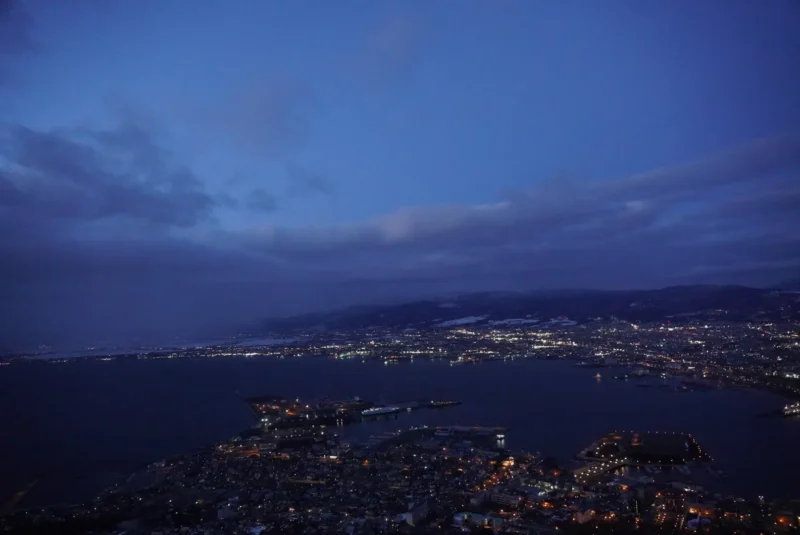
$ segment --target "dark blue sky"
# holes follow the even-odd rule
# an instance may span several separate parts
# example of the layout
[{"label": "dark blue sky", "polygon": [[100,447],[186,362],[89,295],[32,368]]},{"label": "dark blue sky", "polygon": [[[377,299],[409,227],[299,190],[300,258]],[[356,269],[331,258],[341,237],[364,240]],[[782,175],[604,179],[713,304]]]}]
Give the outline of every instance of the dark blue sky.
[{"label": "dark blue sky", "polygon": [[794,0],[634,2],[553,1],[443,2],[141,0],[134,2],[0,0],[0,312],[6,339],[33,340],[194,332],[277,314],[462,291],[499,289],[651,287],[698,282],[768,284],[800,274],[800,31],[800,4]]}]

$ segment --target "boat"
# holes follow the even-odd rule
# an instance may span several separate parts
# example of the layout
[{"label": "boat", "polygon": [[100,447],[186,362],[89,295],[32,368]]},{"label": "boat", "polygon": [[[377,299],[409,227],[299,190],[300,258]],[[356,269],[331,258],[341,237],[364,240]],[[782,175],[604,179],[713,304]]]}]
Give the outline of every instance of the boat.
[{"label": "boat", "polygon": [[401,411],[400,407],[392,406],[384,406],[380,407],[375,407],[367,409],[361,411],[362,416],[374,416],[397,413]]},{"label": "boat", "polygon": [[433,408],[447,407],[452,406],[461,405],[463,401],[457,400],[443,400],[439,401],[435,400],[429,401],[428,407]]},{"label": "boat", "polygon": [[785,405],[782,411],[783,416],[787,417],[800,415],[800,401],[792,404]]}]

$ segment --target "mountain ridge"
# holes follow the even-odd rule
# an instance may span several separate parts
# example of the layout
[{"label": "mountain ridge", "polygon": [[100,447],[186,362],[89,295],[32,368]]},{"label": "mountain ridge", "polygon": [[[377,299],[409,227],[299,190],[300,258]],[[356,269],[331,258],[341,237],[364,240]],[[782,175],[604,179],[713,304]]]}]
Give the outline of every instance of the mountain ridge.
[{"label": "mountain ridge", "polygon": [[746,321],[758,318],[776,321],[800,318],[800,296],[788,294],[779,290],[732,285],[682,285],[650,290],[557,290],[522,292],[477,292],[442,298],[431,298],[390,305],[358,306],[326,312],[266,320],[264,325],[269,331],[294,332],[311,328],[330,330],[356,330],[372,327],[395,328],[434,328],[437,324],[463,318],[486,317],[472,322],[477,324],[514,318],[526,318],[544,320],[564,316],[581,323],[594,318],[617,318],[634,322],[658,321],[678,317],[696,316],[711,319],[734,321]]}]

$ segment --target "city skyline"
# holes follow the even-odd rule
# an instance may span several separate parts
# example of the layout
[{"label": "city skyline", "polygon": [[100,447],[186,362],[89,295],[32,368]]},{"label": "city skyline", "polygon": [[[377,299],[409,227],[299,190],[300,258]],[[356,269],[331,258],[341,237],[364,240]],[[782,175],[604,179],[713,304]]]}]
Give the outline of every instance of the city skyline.
[{"label": "city skyline", "polygon": [[697,283],[775,284],[800,272],[797,171],[800,167],[800,74],[798,70],[800,10],[795,2],[721,2],[599,6],[587,2],[536,4],[521,2],[455,5],[411,2],[398,5],[352,2],[340,4],[217,3],[147,2],[111,5],[7,0],[0,3],[0,269],[3,340],[181,335],[244,325],[264,317],[455,292],[568,288],[635,288]]}]

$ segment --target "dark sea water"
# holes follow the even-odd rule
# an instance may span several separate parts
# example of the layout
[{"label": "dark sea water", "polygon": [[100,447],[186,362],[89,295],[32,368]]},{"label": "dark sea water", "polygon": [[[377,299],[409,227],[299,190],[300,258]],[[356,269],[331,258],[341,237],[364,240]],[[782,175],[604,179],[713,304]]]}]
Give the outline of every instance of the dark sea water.
[{"label": "dark sea water", "polygon": [[333,398],[357,397],[384,402],[423,398],[464,400],[464,404],[454,408],[414,412],[397,418],[343,428],[343,435],[360,436],[416,425],[472,424],[511,427],[505,443],[509,448],[537,451],[567,460],[598,436],[614,429],[691,432],[727,474],[724,490],[750,496],[761,494],[771,497],[800,496],[800,421],[769,414],[783,405],[782,398],[760,391],[727,389],[681,393],[638,387],[636,381],[613,381],[614,370],[599,370],[610,377],[598,383],[594,377],[598,370],[576,367],[564,361],[516,361],[457,366],[436,362],[390,365],[308,358],[289,360],[260,359],[75,361],[66,364],[36,363],[0,367],[0,411],[3,427],[0,443],[0,498],[4,499],[38,477],[39,481],[20,505],[83,501],[142,464],[224,440],[252,424],[252,416],[242,397],[265,394],[312,399],[327,395]]}]

